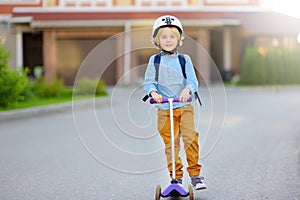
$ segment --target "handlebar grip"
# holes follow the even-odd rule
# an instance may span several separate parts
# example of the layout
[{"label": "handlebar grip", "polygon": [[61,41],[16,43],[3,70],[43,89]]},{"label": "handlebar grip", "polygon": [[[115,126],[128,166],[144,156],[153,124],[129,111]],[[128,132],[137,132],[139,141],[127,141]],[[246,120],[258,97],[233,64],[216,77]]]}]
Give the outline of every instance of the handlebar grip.
[{"label": "handlebar grip", "polygon": [[[168,98],[162,98],[162,102],[160,103],[168,103],[168,101],[169,103]],[[157,104],[157,103],[152,97],[150,100],[151,105],[152,104]],[[179,98],[173,98],[173,102],[181,102]],[[191,102],[192,100],[191,96],[187,101],[187,102]]]}]

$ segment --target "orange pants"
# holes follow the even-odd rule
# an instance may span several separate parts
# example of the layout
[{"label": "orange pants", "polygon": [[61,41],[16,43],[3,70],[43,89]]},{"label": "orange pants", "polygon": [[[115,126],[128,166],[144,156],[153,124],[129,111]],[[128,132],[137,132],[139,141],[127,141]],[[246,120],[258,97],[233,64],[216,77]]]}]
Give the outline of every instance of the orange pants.
[{"label": "orange pants", "polygon": [[[187,169],[190,177],[195,176],[200,176],[200,171],[202,166],[198,163],[199,157],[199,148],[198,139],[199,135],[194,129],[194,109],[192,105],[185,106],[187,107],[178,108],[173,110],[174,126],[175,151],[175,160],[176,174],[176,178],[183,178],[183,166],[181,158],[179,157],[180,143],[180,137],[182,137],[184,145],[188,166]],[[170,177],[172,177],[172,161],[170,128],[170,115],[169,110],[164,110],[158,109],[158,130],[160,134],[163,139],[165,146],[165,152],[168,164],[168,169],[170,173]]]}]

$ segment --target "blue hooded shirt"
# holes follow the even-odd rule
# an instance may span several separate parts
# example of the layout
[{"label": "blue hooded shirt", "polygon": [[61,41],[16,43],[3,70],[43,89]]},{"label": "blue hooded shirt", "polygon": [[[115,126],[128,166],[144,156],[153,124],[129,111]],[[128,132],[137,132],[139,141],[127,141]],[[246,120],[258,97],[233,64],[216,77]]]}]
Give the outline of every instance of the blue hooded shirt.
[{"label": "blue hooded shirt", "polygon": [[[161,58],[159,67],[158,80],[155,80],[156,75],[156,71],[154,63],[154,59],[155,55],[151,56],[149,60],[147,68],[145,73],[144,84],[144,90],[149,96],[152,91],[156,91],[159,94],[164,98],[175,98],[180,96],[181,91],[185,88],[191,89],[190,90],[193,95],[198,89],[198,81],[194,69],[193,65],[189,56],[185,54],[183,54],[186,61],[185,67],[186,75],[186,79],[184,78],[181,67],[178,57],[178,54],[172,56],[165,54],[161,54]],[[184,107],[192,102],[174,102],[173,104],[174,110],[175,108]],[[170,109],[168,104],[155,104],[157,108],[164,110]],[[192,94],[193,101],[195,100]]]}]

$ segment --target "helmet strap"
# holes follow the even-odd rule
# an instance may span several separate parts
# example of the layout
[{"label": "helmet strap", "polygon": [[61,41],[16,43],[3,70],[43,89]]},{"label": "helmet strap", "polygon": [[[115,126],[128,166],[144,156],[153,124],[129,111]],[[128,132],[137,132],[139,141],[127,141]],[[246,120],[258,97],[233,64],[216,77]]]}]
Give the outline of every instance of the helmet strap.
[{"label": "helmet strap", "polygon": [[171,51],[167,51],[163,49],[160,50],[165,54],[170,55],[178,53],[177,52],[177,47]]}]

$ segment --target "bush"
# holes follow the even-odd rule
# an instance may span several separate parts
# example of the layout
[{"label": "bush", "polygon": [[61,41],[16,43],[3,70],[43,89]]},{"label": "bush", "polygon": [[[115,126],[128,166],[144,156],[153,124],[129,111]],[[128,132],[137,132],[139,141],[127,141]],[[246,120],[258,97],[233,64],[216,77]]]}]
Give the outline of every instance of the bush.
[{"label": "bush", "polygon": [[23,70],[22,68],[18,68],[18,70],[13,70],[13,69],[9,67],[8,60],[9,56],[10,56],[9,52],[4,50],[4,49],[0,44],[0,99],[0,107],[6,108],[7,107],[14,104],[19,101],[24,101],[27,97],[29,94],[29,81],[27,77],[27,70]]},{"label": "bush", "polygon": [[49,98],[50,97],[58,97],[62,92],[64,87],[64,83],[62,79],[57,79],[59,78],[54,77],[51,83],[46,83],[43,77],[39,77],[41,78],[36,79],[33,84],[32,83],[31,89],[36,96],[41,97]]},{"label": "bush", "polygon": [[240,80],[240,84],[245,85],[274,85],[281,84],[279,85],[292,84],[300,84],[300,55],[300,48],[291,49],[282,47],[278,47],[267,51],[262,53],[256,48],[248,48],[244,56],[241,73]]},{"label": "bush", "polygon": [[95,79],[84,78],[79,80],[78,79],[77,84],[75,90],[75,94],[82,95],[101,96],[105,96],[108,94],[105,83],[101,80]]}]

